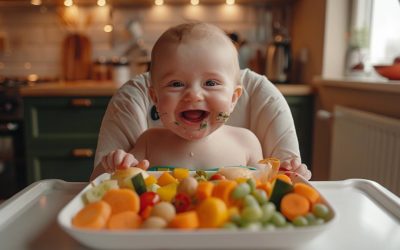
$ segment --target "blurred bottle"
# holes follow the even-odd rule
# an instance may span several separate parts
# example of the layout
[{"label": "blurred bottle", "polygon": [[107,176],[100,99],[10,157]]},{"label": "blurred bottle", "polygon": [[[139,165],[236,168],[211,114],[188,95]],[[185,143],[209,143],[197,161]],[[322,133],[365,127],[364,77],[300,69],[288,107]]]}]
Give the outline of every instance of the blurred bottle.
[{"label": "blurred bottle", "polygon": [[272,42],[267,46],[266,53],[266,68],[265,72],[268,79],[275,83],[288,83],[291,69],[291,44],[286,29],[282,27],[278,22],[274,26],[274,37]]}]

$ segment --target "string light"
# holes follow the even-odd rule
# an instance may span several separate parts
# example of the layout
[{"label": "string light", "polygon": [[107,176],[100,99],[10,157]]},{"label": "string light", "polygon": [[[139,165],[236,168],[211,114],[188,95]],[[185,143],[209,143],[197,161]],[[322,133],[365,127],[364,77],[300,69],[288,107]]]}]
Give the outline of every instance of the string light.
[{"label": "string light", "polygon": [[71,7],[73,4],[73,0],[64,0],[64,6],[69,7]]},{"label": "string light", "polygon": [[113,26],[109,24],[107,24],[106,26],[105,24],[103,31],[104,29],[104,32],[108,33],[112,32],[113,28]]},{"label": "string light", "polygon": [[31,4],[34,5],[38,6],[42,4],[42,1],[40,0],[31,0]]},{"label": "string light", "polygon": [[160,6],[164,4],[164,0],[155,0],[154,4],[155,2],[155,5]]},{"label": "string light", "polygon": [[235,4],[235,0],[226,0],[226,4],[229,5],[234,5]]},{"label": "string light", "polygon": [[105,6],[106,4],[106,0],[97,0],[97,5],[101,7]]},{"label": "string light", "polygon": [[190,3],[195,6],[199,4],[199,0],[190,0]]}]

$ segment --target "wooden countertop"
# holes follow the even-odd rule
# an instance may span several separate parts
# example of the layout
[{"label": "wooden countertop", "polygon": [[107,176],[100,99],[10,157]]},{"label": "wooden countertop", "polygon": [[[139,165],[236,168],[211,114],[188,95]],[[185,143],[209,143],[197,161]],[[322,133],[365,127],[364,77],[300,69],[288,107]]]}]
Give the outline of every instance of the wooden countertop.
[{"label": "wooden countertop", "polygon": [[[65,81],[55,82],[43,83],[25,86],[20,89],[20,94],[24,97],[34,97],[57,96],[112,96],[117,90],[121,86],[111,81],[104,81],[84,80],[86,81],[64,82]],[[276,87],[286,96],[300,96],[311,95],[315,92],[313,86],[306,84],[277,84]]]},{"label": "wooden countertop", "polygon": [[400,94],[400,81],[391,81],[380,78],[350,78],[346,77],[342,78],[325,78],[317,77],[314,81],[313,86],[318,87],[325,87],[344,88],[357,90],[368,91],[372,91],[385,92],[393,94]]}]

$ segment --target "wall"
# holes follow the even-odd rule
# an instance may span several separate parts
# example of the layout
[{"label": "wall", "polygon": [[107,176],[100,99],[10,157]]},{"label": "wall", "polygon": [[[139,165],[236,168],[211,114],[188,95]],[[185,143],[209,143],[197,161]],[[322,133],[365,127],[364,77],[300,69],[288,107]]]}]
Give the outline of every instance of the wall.
[{"label": "wall", "polygon": [[143,31],[143,46],[149,51],[157,38],[168,27],[188,20],[207,21],[218,25],[228,32],[236,31],[248,41],[252,49],[263,47],[270,37],[270,18],[266,9],[249,5],[236,5],[232,6],[222,5],[193,6],[187,5],[160,6],[133,8],[117,8],[113,9],[111,22],[115,25],[112,33],[103,32],[104,25],[110,22],[108,9],[104,7],[89,7],[81,8],[74,14],[78,17],[78,21],[71,19],[66,22],[60,19],[60,9],[33,6],[28,8],[7,7],[0,10],[0,39],[5,42],[0,51],[0,75],[7,76],[26,76],[30,74],[38,74],[43,77],[60,77],[61,67],[62,42],[68,34],[77,31],[87,34],[91,40],[93,53],[91,58],[119,56],[129,44],[132,38],[127,29],[127,24],[132,20],[136,20],[141,24]]}]

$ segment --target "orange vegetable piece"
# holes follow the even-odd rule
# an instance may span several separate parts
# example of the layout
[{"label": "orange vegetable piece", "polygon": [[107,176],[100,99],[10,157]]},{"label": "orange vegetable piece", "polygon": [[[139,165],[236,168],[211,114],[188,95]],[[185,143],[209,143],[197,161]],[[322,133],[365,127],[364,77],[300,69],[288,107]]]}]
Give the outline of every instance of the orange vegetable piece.
[{"label": "orange vegetable piece", "polygon": [[236,187],[237,183],[236,181],[228,180],[220,180],[215,186],[212,192],[212,196],[215,197],[219,198],[223,201],[224,201],[226,205],[230,205],[234,203],[231,200],[231,193],[235,187]]},{"label": "orange vegetable piece", "polygon": [[170,174],[169,172],[165,171],[158,179],[157,184],[161,186],[163,186],[173,183],[178,183],[177,179]]},{"label": "orange vegetable piece", "polygon": [[118,213],[111,216],[109,220],[107,225],[108,229],[113,230],[130,230],[134,229],[139,228],[142,222],[142,220],[140,216],[136,213],[132,211],[123,211],[125,212]]},{"label": "orange vegetable piece", "polygon": [[225,223],[228,218],[228,210],[226,205],[224,201],[218,198],[214,197],[209,197],[203,201],[199,204],[196,210],[199,218],[199,224],[200,228],[216,228],[222,226],[224,222]]},{"label": "orange vegetable piece", "polygon": [[90,203],[84,207],[73,217],[72,221],[72,225],[79,228],[98,230],[105,228],[107,221],[111,214],[111,208],[109,204],[101,200],[97,202]]},{"label": "orange vegetable piece", "polygon": [[189,211],[187,212],[179,213],[170,221],[169,226],[170,228],[183,229],[195,229],[199,227],[199,220],[196,212],[194,211]]},{"label": "orange vegetable piece", "polygon": [[284,196],[281,201],[280,208],[282,214],[287,218],[292,221],[298,216],[304,215],[308,213],[310,209],[310,202],[304,197],[303,196],[296,193],[289,193]]},{"label": "orange vegetable piece", "polygon": [[315,189],[308,185],[304,183],[295,183],[294,186],[294,192],[303,196],[306,198],[313,204],[317,202],[320,196],[318,192]]},{"label": "orange vegetable piece", "polygon": [[201,181],[203,182],[199,182],[197,187],[196,194],[196,195],[199,200],[203,200],[211,196],[213,191],[214,185],[212,182],[206,181]]},{"label": "orange vegetable piece", "polygon": [[115,214],[126,211],[131,211],[137,213],[139,212],[140,206],[140,201],[139,197],[135,191],[128,189],[112,189],[107,192],[103,197],[103,201],[107,202],[111,207],[111,214]]},{"label": "orange vegetable piece", "polygon": [[292,184],[292,182],[289,176],[288,176],[284,174],[278,174],[276,177],[276,179],[279,179],[287,183]]},{"label": "orange vegetable piece", "polygon": [[151,186],[149,185],[156,184],[157,182],[156,176],[155,178],[153,175],[149,175],[145,180],[146,187],[147,186]]}]

